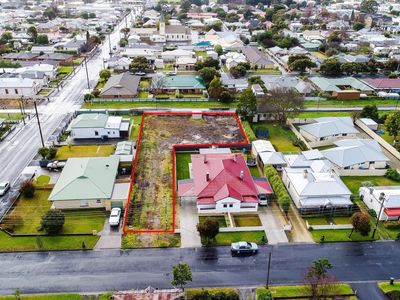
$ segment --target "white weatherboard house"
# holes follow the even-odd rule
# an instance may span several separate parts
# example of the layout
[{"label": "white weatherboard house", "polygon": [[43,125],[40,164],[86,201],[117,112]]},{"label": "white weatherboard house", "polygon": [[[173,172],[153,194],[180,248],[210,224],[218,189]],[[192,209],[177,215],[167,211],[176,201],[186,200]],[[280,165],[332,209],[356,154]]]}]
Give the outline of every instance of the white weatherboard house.
[{"label": "white weatherboard house", "polygon": [[313,123],[299,126],[300,132],[305,139],[312,142],[321,141],[325,141],[329,140],[332,141],[344,138],[355,138],[359,132],[354,126],[351,117],[323,117],[314,119],[317,122]]},{"label": "white weatherboard house", "polygon": [[116,183],[115,180],[117,175],[119,163],[119,157],[112,157],[73,158],[68,160],[48,199],[53,202],[52,208],[58,209],[101,208],[105,208],[109,210],[115,205],[125,205],[128,198],[130,183]]},{"label": "white weatherboard house", "polygon": [[71,133],[71,137],[75,139],[86,139],[109,138],[121,138],[128,137],[130,132],[130,120],[117,116],[110,116],[107,114],[99,114],[95,113],[93,114],[80,114],[72,121],[67,130]]},{"label": "white weatherboard house", "polygon": [[[375,141],[371,139],[350,139],[348,140],[341,140],[334,143],[337,147],[321,151],[322,155],[331,162],[332,162],[337,171],[343,175],[341,170],[366,171],[378,171],[384,175],[388,159],[384,154],[379,144]],[[345,175],[363,175],[354,173]]]},{"label": "white weatherboard house", "polygon": [[396,220],[400,220],[400,186],[381,186],[377,187],[360,187],[359,192],[360,199],[362,199],[369,209],[373,209],[378,216],[383,200],[383,205],[379,220],[383,221]]},{"label": "white weatherboard house", "polygon": [[311,162],[310,168],[284,168],[282,174],[282,179],[294,203],[299,210],[316,209],[324,209],[348,207],[353,205],[352,201],[350,200],[351,192],[333,170],[329,170],[321,166],[325,165],[323,160]]}]

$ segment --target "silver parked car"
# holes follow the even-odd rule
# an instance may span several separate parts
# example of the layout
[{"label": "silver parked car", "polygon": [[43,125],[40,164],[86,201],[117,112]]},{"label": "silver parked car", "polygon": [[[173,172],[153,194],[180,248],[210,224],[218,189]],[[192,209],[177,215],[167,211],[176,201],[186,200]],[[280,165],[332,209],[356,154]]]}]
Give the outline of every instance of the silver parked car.
[{"label": "silver parked car", "polygon": [[6,181],[4,182],[0,182],[0,196],[1,196],[5,195],[10,188],[10,182]]},{"label": "silver parked car", "polygon": [[236,254],[245,253],[257,253],[258,251],[258,247],[256,243],[241,241],[240,242],[232,243],[231,246],[231,252]]}]

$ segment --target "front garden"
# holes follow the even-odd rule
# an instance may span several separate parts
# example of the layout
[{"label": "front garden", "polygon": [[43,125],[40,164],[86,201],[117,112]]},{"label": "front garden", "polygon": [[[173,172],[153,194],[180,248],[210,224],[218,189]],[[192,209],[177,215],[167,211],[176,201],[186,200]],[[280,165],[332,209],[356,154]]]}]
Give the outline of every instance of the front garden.
[{"label": "front garden", "polygon": [[68,158],[79,157],[104,157],[109,156],[113,153],[115,149],[115,145],[94,145],[78,146],[69,145],[58,148],[57,153],[55,157],[56,160],[67,160]]}]

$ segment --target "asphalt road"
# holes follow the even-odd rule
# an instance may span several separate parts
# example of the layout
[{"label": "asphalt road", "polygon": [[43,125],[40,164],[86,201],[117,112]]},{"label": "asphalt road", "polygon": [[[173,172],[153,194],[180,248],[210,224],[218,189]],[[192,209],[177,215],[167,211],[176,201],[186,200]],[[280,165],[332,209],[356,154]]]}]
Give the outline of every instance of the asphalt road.
[{"label": "asphalt road", "polygon": [[93,292],[123,290],[151,286],[161,288],[171,287],[171,270],[173,265],[181,261],[187,262],[191,267],[193,274],[193,281],[190,286],[204,287],[221,286],[249,286],[262,285],[266,283],[268,257],[269,251],[273,250],[271,265],[270,284],[286,284],[303,283],[305,271],[312,261],[321,257],[327,257],[333,264],[332,272],[339,281],[358,282],[386,280],[390,277],[400,278],[399,242],[376,242],[374,243],[355,243],[282,245],[262,247],[257,255],[232,257],[229,247],[203,248],[191,248],[147,249],[124,251],[117,250],[65,252],[21,253],[0,254],[0,294],[9,294],[20,288],[22,293]]},{"label": "asphalt road", "polygon": [[[12,192],[0,199],[0,219],[11,205],[15,192],[18,188],[20,180],[19,176],[24,169],[36,155],[38,150],[41,146],[41,141],[36,118],[27,119],[26,125],[21,124],[4,140],[0,144],[0,181],[10,181],[13,187]],[[65,85],[58,93],[51,97],[49,102],[45,101],[38,107],[38,111],[45,143],[51,139],[52,135],[68,117],[76,110],[80,108],[83,100],[83,95],[87,87],[86,71],[83,64],[76,68],[75,75],[66,81]],[[105,42],[99,46],[99,50],[87,63],[89,79],[92,88],[97,80],[99,72],[102,68],[104,58],[109,58],[109,43],[107,38]],[[120,38],[119,28],[125,27],[125,21],[123,20],[110,36],[111,47],[116,46]],[[128,20],[135,17],[133,14],[128,16]]]}]

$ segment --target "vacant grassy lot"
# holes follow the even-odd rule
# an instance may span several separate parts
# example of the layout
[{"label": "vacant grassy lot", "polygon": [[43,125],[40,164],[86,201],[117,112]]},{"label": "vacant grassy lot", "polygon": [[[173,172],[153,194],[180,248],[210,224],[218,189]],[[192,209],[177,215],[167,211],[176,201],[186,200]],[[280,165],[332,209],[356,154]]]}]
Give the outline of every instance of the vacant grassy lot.
[{"label": "vacant grassy lot", "polygon": [[88,146],[63,146],[58,149],[55,159],[58,160],[65,160],[69,158],[76,157],[103,157],[109,156],[113,153],[115,149],[115,145],[100,145],[102,146],[94,145]]},{"label": "vacant grassy lot", "polygon": [[234,215],[233,218],[236,226],[239,227],[245,227],[258,226],[262,226],[262,224],[257,214],[254,215]]},{"label": "vacant grassy lot", "polygon": [[298,147],[293,145],[292,141],[296,140],[296,137],[293,132],[289,129],[283,128],[280,124],[264,123],[258,123],[252,125],[254,132],[256,132],[257,128],[261,127],[262,128],[267,128],[269,131],[269,135],[270,135],[269,139],[274,146],[276,151],[283,152],[299,152],[300,150]]},{"label": "vacant grassy lot", "polygon": [[200,216],[199,218],[199,222],[202,223],[207,219],[212,219],[218,221],[220,227],[227,227],[226,219],[225,216],[221,215],[222,216]]},{"label": "vacant grassy lot", "polygon": [[254,242],[258,244],[263,244],[267,242],[266,236],[264,231],[252,231],[250,232],[226,232],[220,233],[216,236],[216,240],[215,244],[218,245],[229,245],[234,242],[245,241],[250,242]]},{"label": "vacant grassy lot", "polygon": [[[21,196],[16,203],[14,208],[9,215],[14,216],[20,216],[24,221],[22,225],[16,228],[15,233],[22,234],[45,234],[45,232],[41,230],[41,222],[42,216],[51,208],[51,202],[48,200],[51,190],[36,190],[33,199],[28,199]],[[85,233],[90,234],[93,230],[100,231],[103,227],[104,221],[106,216],[105,211],[101,210],[64,210],[65,218],[65,222],[62,233]]]},{"label": "vacant grassy lot", "polygon": [[130,234],[132,233],[123,235],[122,244],[123,249],[139,248],[150,247],[180,247],[180,234],[160,233],[150,233]]},{"label": "vacant grassy lot", "polygon": [[189,163],[191,163],[191,157],[192,153],[177,153],[176,156],[176,172],[177,180],[189,179],[190,177]]}]

